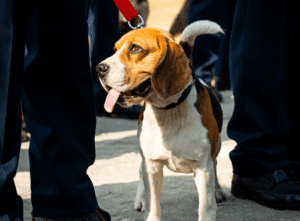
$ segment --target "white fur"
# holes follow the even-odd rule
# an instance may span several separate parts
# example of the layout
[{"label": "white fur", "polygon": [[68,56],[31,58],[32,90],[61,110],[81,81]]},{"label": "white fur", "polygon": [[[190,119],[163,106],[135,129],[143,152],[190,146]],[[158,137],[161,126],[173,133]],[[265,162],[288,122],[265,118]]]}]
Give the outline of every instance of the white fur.
[{"label": "white fur", "polygon": [[[125,81],[125,65],[119,60],[119,56],[125,48],[125,44],[119,51],[112,56],[101,62],[106,64],[109,65],[110,69],[108,73],[106,74],[105,79],[105,83],[106,85],[111,87],[120,92],[123,92],[128,90],[129,88]],[[100,77],[100,81],[102,84],[104,83]]]},{"label": "white fur", "polygon": [[215,34],[220,32],[224,34],[223,30],[222,29],[217,23],[211,21],[205,20],[201,20],[203,21],[197,21],[191,24],[185,28],[181,36],[181,39],[179,39],[183,42],[187,42],[190,46],[193,46],[195,40],[198,35],[207,34]]},{"label": "white fur", "polygon": [[[145,157],[155,160],[158,159],[166,159],[174,156],[192,160],[198,160],[203,155],[205,151],[210,151],[211,147],[207,137],[207,129],[202,125],[201,118],[194,105],[196,103],[197,93],[195,86],[193,86],[189,95],[185,101],[177,108],[166,110],[157,109],[151,105],[146,105],[146,109],[144,112],[144,119],[142,126],[142,131],[140,139],[141,147]],[[159,115],[160,123],[156,122]]]},{"label": "white fur", "polygon": [[[191,91],[186,100],[178,106],[168,110],[159,109],[155,107],[156,101],[146,102],[146,108],[143,115],[144,119],[139,127],[138,133],[142,162],[140,170],[140,180],[138,184],[138,189],[135,202],[135,209],[145,211],[145,221],[160,221],[161,214],[160,201],[160,196],[163,180],[163,166],[165,165],[171,170],[175,172],[188,173],[194,173],[195,181],[199,195],[199,221],[216,221],[216,196],[220,201],[225,195],[220,186],[217,179],[214,166],[214,162],[210,155],[211,146],[207,136],[207,130],[203,125],[201,121],[201,116],[194,105],[197,99],[197,91],[193,84]],[[166,105],[160,100],[158,100],[161,106]],[[181,95],[184,89],[179,94]]]}]

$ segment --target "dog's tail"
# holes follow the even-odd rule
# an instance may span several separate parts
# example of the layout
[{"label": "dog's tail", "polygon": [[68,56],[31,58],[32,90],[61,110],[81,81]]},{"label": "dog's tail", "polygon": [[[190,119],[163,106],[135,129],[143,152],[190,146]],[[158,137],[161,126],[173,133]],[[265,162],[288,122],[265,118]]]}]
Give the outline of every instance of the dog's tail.
[{"label": "dog's tail", "polygon": [[224,32],[220,26],[216,23],[211,21],[205,20],[200,20],[202,21],[197,21],[187,26],[184,30],[181,36],[179,45],[180,44],[182,46],[187,56],[190,60],[192,63],[192,54],[193,50],[194,42],[197,36],[204,34],[215,34],[220,32],[224,34]]}]

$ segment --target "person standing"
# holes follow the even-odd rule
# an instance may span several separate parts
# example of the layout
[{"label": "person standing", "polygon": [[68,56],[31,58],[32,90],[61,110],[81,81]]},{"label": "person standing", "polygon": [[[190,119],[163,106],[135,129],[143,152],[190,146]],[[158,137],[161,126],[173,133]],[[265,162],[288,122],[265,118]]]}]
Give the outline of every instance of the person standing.
[{"label": "person standing", "polygon": [[233,90],[235,104],[233,114],[228,125],[228,136],[237,142],[237,146],[230,153],[230,157],[233,167],[232,194],[239,198],[248,198],[268,207],[279,209],[291,209],[300,210],[300,186],[296,182],[300,174],[300,156],[297,151],[299,147],[297,140],[299,132],[299,114],[296,107],[297,103],[296,77],[298,68],[297,54],[300,48],[299,42],[300,20],[300,1],[288,1],[278,0],[270,2],[257,0],[251,1],[238,0],[236,5],[230,41],[229,62],[231,82]]},{"label": "person standing", "polygon": [[[23,204],[22,199],[17,193],[13,179],[16,174],[20,150],[21,113],[20,109],[21,87],[23,87],[22,104],[26,124],[31,136],[29,151],[32,207],[33,221],[63,219],[74,220],[85,219],[103,221],[110,220],[110,215],[99,207],[92,182],[86,172],[89,166],[95,162],[95,144],[94,140],[96,119],[95,118],[94,100],[92,80],[90,71],[87,16],[89,8],[89,1],[68,1],[56,0],[50,1],[28,0],[0,0],[0,165],[0,220],[23,221]],[[25,61],[24,56],[25,41],[28,50]]]}]

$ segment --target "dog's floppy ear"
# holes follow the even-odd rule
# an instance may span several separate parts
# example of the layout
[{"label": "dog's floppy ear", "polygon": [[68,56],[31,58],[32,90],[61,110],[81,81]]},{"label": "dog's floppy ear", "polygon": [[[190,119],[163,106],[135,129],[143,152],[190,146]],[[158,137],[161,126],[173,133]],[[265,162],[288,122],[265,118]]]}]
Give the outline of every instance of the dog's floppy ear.
[{"label": "dog's floppy ear", "polygon": [[165,57],[157,68],[156,72],[152,76],[151,81],[153,88],[164,100],[171,96],[183,90],[185,86],[189,81],[191,77],[191,72],[189,66],[189,61],[182,47],[173,40],[167,37],[164,37],[167,44],[167,48]]},{"label": "dog's floppy ear", "polygon": [[159,50],[154,53],[153,56],[155,60],[154,62],[156,67],[159,67],[162,63],[166,57],[167,53],[167,48],[168,50],[166,38],[158,32],[156,35],[157,41],[157,45],[159,49]]}]

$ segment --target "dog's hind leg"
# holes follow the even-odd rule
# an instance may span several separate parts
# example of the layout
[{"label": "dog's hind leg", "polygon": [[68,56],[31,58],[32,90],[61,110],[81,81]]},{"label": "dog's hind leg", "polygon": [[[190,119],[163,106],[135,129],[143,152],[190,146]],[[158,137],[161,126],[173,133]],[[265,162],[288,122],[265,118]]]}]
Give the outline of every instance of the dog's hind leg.
[{"label": "dog's hind leg", "polygon": [[215,153],[213,157],[214,164],[215,176],[215,195],[217,203],[227,199],[227,197],[225,193],[222,189],[219,183],[217,175],[217,159],[216,159],[220,151],[221,145],[221,137],[220,135],[217,148]]},{"label": "dog's hind leg", "polygon": [[209,155],[208,156],[202,159],[200,163],[198,160],[198,164],[193,168],[194,174],[195,183],[198,191],[199,199],[199,211],[198,209],[199,217],[199,221],[214,221],[216,220],[216,216],[217,206],[215,198],[215,182],[214,165],[213,161]]}]

